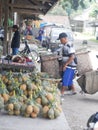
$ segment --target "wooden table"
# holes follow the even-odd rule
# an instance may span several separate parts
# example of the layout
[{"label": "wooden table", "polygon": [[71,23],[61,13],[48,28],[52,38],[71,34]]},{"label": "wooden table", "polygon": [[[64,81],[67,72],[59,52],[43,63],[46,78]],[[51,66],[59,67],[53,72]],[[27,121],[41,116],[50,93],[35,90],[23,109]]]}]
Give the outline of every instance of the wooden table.
[{"label": "wooden table", "polygon": [[34,63],[18,63],[6,60],[0,60],[0,71],[7,70],[18,71],[22,70],[20,71],[28,71],[32,72],[33,71],[35,67]]}]

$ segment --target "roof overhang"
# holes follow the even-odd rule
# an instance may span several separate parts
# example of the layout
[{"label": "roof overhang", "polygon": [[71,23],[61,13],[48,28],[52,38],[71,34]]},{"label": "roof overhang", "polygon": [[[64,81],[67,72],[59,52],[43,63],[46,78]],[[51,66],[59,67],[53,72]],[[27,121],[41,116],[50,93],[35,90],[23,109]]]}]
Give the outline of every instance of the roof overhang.
[{"label": "roof overhang", "polygon": [[44,15],[51,9],[52,9],[59,0],[10,0],[9,5],[10,9],[14,12],[16,12],[20,14],[21,15],[26,17],[27,16],[33,16],[31,15],[36,16],[37,16],[41,14]]}]

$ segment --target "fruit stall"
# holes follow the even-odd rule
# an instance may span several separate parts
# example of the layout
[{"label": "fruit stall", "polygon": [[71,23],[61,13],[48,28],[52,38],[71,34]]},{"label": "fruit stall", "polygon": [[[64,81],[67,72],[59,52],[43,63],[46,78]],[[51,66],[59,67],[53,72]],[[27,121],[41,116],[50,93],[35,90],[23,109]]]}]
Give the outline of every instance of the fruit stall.
[{"label": "fruit stall", "polygon": [[[46,72],[41,72],[37,70],[37,68],[34,63],[30,64],[27,62],[22,63],[14,62],[10,60],[1,59],[0,62],[0,106],[1,112],[3,111],[7,113],[9,115],[13,115],[27,117],[35,118],[37,117],[41,118],[40,117],[51,119],[54,119],[60,116],[61,112],[62,112],[61,105],[60,92],[57,86],[60,79],[53,78],[53,73],[50,74]],[[51,62],[52,63],[53,62],[54,65],[54,61]]]},{"label": "fruit stall", "polygon": [[[8,61],[2,61],[1,59],[0,64],[0,112],[6,112],[7,115],[16,116],[28,117],[33,118],[41,117],[51,119],[55,119],[60,116],[61,112],[62,112],[61,105],[60,92],[57,87],[58,81],[60,80],[51,78],[51,76],[44,72],[37,72],[35,67],[34,64],[29,64],[29,65],[25,63],[19,64],[21,63],[16,63]],[[4,26],[4,35],[5,35],[3,43],[3,55],[5,55],[10,54],[9,49],[9,47],[11,39],[11,28],[9,27],[7,22],[9,17],[10,15],[10,17],[14,15],[14,12],[17,12],[18,18],[16,22],[19,26],[21,21],[28,16],[37,16],[38,18],[39,14],[41,14],[45,15],[58,1],[59,0],[46,0],[42,1],[36,0],[13,0],[10,1],[6,0],[7,1],[0,0],[1,9],[0,13],[0,17],[2,20],[4,15],[4,21],[5,19]],[[7,34],[9,34],[9,37],[7,37]],[[21,71],[24,69],[26,71]]]}]

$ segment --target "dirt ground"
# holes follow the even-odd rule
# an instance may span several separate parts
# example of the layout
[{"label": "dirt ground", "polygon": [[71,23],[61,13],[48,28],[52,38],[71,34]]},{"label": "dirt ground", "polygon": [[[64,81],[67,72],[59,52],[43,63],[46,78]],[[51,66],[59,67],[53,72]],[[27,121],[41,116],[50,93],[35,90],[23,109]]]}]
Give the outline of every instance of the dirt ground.
[{"label": "dirt ground", "polygon": [[[75,95],[69,95],[67,94],[64,96],[64,100],[62,102],[62,107],[65,115],[70,127],[71,127],[71,130],[83,130],[86,126],[88,118],[93,114],[98,111],[98,93],[91,95],[85,94],[85,95],[80,93],[80,89],[81,90],[78,84],[76,83],[78,82],[75,82],[76,90],[77,90],[77,94]],[[75,44],[76,49],[82,48],[85,47],[91,49],[93,49],[98,50],[98,43],[94,43],[90,41],[89,40],[87,45],[83,45],[82,43],[83,39],[78,37],[76,37]]]}]

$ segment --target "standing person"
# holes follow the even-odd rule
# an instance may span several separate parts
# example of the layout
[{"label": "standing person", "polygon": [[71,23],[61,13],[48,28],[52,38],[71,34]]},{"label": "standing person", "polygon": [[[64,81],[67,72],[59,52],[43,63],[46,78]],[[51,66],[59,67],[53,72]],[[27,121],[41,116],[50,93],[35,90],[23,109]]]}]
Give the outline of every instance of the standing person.
[{"label": "standing person", "polygon": [[71,86],[72,94],[76,94],[75,88],[73,83],[73,79],[75,75],[75,71],[76,69],[77,63],[75,55],[75,50],[73,46],[73,44],[68,41],[68,38],[66,33],[63,33],[59,34],[59,36],[58,41],[59,39],[62,45],[63,45],[61,49],[62,57],[63,74],[62,79],[62,87],[61,92],[62,96],[64,95],[64,91],[68,89],[68,86]]},{"label": "standing person", "polygon": [[16,55],[18,52],[18,50],[20,46],[20,34],[18,30],[18,26],[17,25],[13,25],[13,28],[12,26],[14,34],[12,40],[11,45],[12,51],[12,55]]},{"label": "standing person", "polygon": [[43,33],[44,35],[44,29],[42,28],[41,27],[38,33],[38,39],[42,44]]},{"label": "standing person", "polygon": [[30,35],[31,37],[33,35],[32,26],[30,25],[31,26],[27,26],[25,31],[24,34],[26,36]]}]

